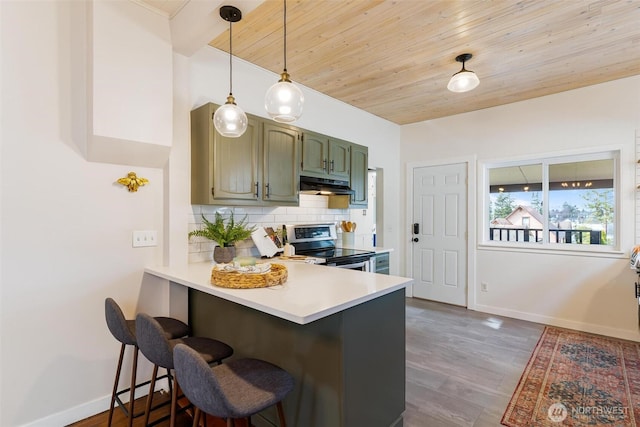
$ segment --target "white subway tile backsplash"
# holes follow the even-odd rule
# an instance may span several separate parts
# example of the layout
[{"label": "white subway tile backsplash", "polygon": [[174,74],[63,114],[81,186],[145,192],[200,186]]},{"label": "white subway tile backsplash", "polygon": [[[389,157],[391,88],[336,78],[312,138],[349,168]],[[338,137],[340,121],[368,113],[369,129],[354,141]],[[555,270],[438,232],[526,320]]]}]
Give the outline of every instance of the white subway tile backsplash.
[{"label": "white subway tile backsplash", "polygon": [[251,224],[255,224],[268,223],[273,224],[275,221],[276,216],[275,215],[261,214],[252,215],[248,215],[247,220],[247,222]]},{"label": "white subway tile backsplash", "polygon": [[268,214],[277,215],[286,214],[287,210],[287,207],[264,207],[263,206],[262,211],[264,214]]},{"label": "white subway tile backsplash", "polygon": [[[202,226],[201,213],[209,220],[213,220],[216,211],[227,217],[232,211],[236,219],[242,219],[246,215],[248,224],[263,227],[271,227],[275,230],[285,224],[317,223],[324,222],[338,222],[351,220],[352,211],[348,209],[328,209],[328,196],[300,195],[300,206],[264,207],[235,207],[200,205],[193,205],[191,213],[187,215],[188,227],[189,232]],[[214,243],[202,238],[191,238],[189,246],[189,263],[210,262],[212,258]],[[260,256],[252,241],[249,239],[237,245],[237,255],[242,256]],[[369,243],[370,236],[362,235],[359,242],[364,245]]]}]

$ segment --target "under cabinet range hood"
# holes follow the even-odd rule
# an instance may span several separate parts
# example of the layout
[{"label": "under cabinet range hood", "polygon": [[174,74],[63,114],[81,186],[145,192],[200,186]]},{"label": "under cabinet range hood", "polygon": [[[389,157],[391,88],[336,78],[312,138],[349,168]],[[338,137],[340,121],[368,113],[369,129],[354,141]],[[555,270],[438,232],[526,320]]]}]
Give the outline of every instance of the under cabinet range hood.
[{"label": "under cabinet range hood", "polygon": [[300,176],[300,194],[327,195],[353,195],[354,191],[349,188],[349,182],[345,180],[338,180],[326,178],[321,178],[305,176]]}]

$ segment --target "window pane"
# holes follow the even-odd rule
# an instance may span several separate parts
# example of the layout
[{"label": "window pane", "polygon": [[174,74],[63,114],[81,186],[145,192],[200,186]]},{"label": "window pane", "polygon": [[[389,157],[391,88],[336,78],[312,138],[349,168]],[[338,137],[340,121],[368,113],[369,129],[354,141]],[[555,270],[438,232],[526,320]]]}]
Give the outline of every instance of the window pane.
[{"label": "window pane", "polygon": [[489,214],[490,221],[489,230],[489,240],[499,241],[542,242],[543,238],[542,193],[542,164],[537,164],[493,168],[489,170],[490,193]]},{"label": "window pane", "polygon": [[615,236],[614,211],[615,204],[614,191],[614,159],[599,160],[554,164],[549,165],[549,243],[578,244],[593,244],[614,245]]}]

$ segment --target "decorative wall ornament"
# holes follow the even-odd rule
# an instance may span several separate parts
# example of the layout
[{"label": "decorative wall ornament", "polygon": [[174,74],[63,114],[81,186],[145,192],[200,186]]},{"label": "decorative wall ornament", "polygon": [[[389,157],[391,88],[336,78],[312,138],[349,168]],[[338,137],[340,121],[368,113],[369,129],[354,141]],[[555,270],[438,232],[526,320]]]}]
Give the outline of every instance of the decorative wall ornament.
[{"label": "decorative wall ornament", "polygon": [[129,172],[127,176],[118,179],[117,182],[127,187],[129,192],[137,192],[138,188],[145,185],[149,182],[147,178],[138,177],[135,172]]}]

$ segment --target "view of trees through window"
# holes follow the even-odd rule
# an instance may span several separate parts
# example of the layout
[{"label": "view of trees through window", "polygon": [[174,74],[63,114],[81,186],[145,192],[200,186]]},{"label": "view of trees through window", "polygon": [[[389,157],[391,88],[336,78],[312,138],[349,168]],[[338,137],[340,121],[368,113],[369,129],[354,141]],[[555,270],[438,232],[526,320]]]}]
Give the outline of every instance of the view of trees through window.
[{"label": "view of trees through window", "polygon": [[[615,245],[615,189],[614,185],[615,163],[613,153],[606,153],[592,158],[560,162],[543,161],[533,164],[489,168],[489,240],[498,241],[548,243]],[[543,176],[548,177],[543,185]]]}]

